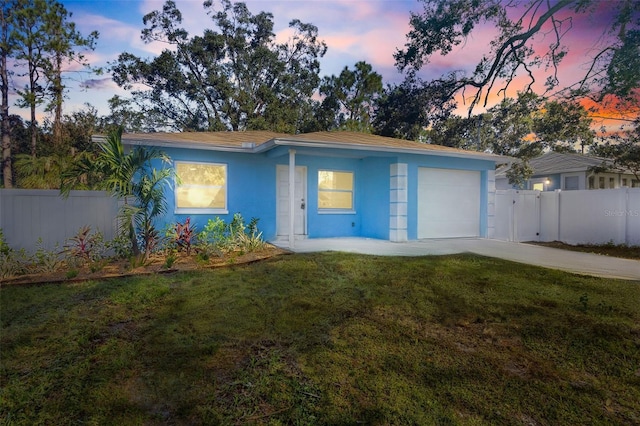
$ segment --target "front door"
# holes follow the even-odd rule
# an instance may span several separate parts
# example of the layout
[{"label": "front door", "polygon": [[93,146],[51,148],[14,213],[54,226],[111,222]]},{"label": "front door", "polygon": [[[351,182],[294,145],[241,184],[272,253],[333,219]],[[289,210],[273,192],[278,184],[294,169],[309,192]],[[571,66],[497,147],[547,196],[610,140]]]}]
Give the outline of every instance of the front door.
[{"label": "front door", "polygon": [[[289,201],[289,166],[285,165],[277,165],[277,235],[280,237],[288,237],[289,233],[289,212],[290,208]],[[306,235],[306,205],[307,201],[306,194],[306,178],[307,172],[305,166],[295,166],[295,193],[294,236],[301,236]]]}]

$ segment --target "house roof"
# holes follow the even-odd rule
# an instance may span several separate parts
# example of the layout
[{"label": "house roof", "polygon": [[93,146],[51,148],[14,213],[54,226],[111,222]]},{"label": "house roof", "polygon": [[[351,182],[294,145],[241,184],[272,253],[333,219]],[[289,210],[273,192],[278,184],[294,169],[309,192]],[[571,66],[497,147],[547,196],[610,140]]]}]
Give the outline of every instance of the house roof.
[{"label": "house roof", "polygon": [[[611,163],[610,160],[599,157],[581,154],[550,152],[530,160],[529,163],[533,170],[533,176],[557,174],[561,173],[578,172],[587,171],[593,167],[600,166]],[[499,169],[496,174],[496,177],[505,177],[509,167],[507,166]]]},{"label": "house roof", "polygon": [[[418,154],[481,159],[499,162],[510,161],[509,157],[416,142],[357,132],[340,131],[326,132],[318,132],[294,135],[265,131],[243,131],[239,132],[206,132],[123,134],[121,139],[125,145],[139,145],[163,147],[258,153],[267,151],[278,146],[343,149],[362,151]],[[102,141],[105,136],[95,136],[94,141]]]}]

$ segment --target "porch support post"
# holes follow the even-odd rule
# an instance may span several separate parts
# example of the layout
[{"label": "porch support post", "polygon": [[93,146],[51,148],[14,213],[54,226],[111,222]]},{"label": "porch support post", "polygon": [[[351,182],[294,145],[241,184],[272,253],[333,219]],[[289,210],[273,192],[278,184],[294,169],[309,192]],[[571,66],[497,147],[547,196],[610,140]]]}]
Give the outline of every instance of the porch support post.
[{"label": "porch support post", "polygon": [[390,206],[389,229],[389,240],[393,242],[406,242],[408,239],[408,167],[407,163],[392,163],[390,166]]},{"label": "porch support post", "polygon": [[289,195],[289,248],[294,248],[295,242],[295,213],[296,209],[295,190],[295,164],[296,166],[295,157],[296,151],[293,149],[289,149],[289,188],[288,186]]}]

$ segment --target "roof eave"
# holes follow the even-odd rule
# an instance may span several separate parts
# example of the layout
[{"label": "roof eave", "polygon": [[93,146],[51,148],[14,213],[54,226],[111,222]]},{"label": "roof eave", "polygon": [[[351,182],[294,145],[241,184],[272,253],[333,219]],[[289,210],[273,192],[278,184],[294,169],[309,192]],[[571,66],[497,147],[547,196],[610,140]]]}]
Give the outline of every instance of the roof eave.
[{"label": "roof eave", "polygon": [[318,141],[299,141],[292,139],[280,138],[276,138],[260,146],[269,145],[269,149],[275,146],[286,146],[319,148],[338,149],[344,150],[347,149],[369,152],[381,152],[411,154],[440,156],[449,157],[478,159],[503,163],[504,162],[509,163],[515,160],[514,158],[500,155],[471,152],[456,152],[414,148],[381,146],[372,146],[359,144],[337,143]]},{"label": "roof eave", "polygon": [[[170,141],[151,140],[145,139],[127,138],[123,140],[123,144],[135,146],[152,146],[162,148],[183,148],[213,151],[251,153],[262,153],[270,150],[278,146],[283,146],[345,150],[347,149],[368,152],[380,152],[410,154],[485,160],[500,163],[511,163],[517,159],[506,156],[468,151],[444,151],[432,149],[365,145],[361,144],[337,143],[322,141],[303,141],[287,138],[274,138],[250,148],[213,145],[200,142]],[[106,142],[106,136],[100,135],[94,135],[91,140],[96,143],[102,143]]]},{"label": "roof eave", "polygon": [[[229,146],[213,145],[202,142],[168,141],[127,138],[122,141],[124,145],[139,146],[150,146],[162,148],[180,148],[195,149],[211,151],[234,152],[252,153],[257,151],[258,147],[263,145],[259,145],[254,147],[237,147]],[[103,143],[106,141],[106,137],[101,135],[92,135],[92,141],[96,143]]]}]

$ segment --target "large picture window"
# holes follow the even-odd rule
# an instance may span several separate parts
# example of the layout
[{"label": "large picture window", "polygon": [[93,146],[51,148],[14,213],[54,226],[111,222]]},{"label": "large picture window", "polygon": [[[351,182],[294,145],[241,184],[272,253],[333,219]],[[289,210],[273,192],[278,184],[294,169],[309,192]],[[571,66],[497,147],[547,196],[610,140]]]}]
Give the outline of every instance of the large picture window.
[{"label": "large picture window", "polygon": [[226,211],[227,207],[227,166],[224,164],[189,162],[180,162],[176,161],[175,165],[178,178],[176,186],[176,210],[180,213],[198,213],[219,212]]},{"label": "large picture window", "polygon": [[320,170],[318,173],[318,208],[321,210],[353,210],[354,188],[354,177],[353,172]]}]

